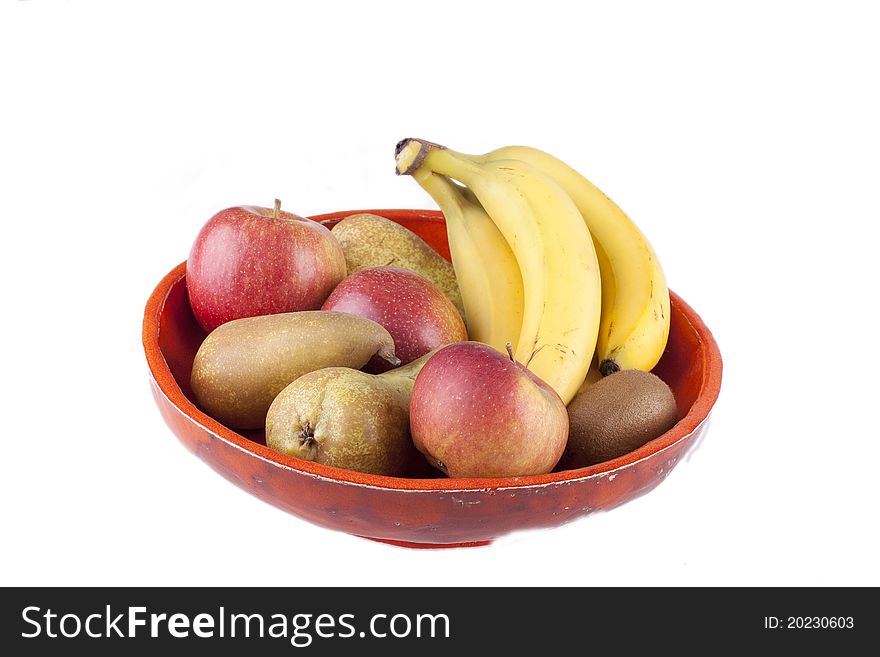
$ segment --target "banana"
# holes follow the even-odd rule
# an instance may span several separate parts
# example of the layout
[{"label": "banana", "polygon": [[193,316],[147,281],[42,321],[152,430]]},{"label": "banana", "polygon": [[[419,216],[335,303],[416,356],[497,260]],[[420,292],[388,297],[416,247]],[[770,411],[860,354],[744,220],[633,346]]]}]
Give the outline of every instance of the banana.
[{"label": "banana", "polygon": [[657,364],[665,349],[669,333],[670,319],[669,295],[664,274],[656,255],[647,239],[627,215],[611,200],[579,173],[560,160],[542,151],[529,147],[511,146],[498,149],[485,155],[472,157],[474,161],[482,163],[514,159],[525,162],[539,169],[556,181],[572,199],[585,220],[594,242],[600,269],[602,289],[602,314],[597,347],[600,370],[604,376],[620,369],[637,369],[649,371]]},{"label": "banana", "polygon": [[585,378],[575,396],[582,394],[587,389],[603,378],[603,376],[599,370],[597,359],[594,357],[591,363]]},{"label": "banana", "polygon": [[421,168],[453,178],[470,188],[505,238],[516,258],[522,275],[524,296],[523,321],[514,357],[554,389],[567,405],[584,381],[594,352],[599,329],[601,287],[596,252],[582,216],[573,202],[555,181],[530,165],[514,160],[504,160],[478,163],[464,155],[428,142],[410,139],[397,144],[397,174],[412,174]]},{"label": "banana", "polygon": [[469,338],[487,344],[504,353],[506,343],[518,343],[523,313],[523,283],[518,264],[504,237],[482,207],[466,190],[445,177],[422,168],[413,173],[413,177],[431,195],[445,215],[451,256],[464,307]]}]

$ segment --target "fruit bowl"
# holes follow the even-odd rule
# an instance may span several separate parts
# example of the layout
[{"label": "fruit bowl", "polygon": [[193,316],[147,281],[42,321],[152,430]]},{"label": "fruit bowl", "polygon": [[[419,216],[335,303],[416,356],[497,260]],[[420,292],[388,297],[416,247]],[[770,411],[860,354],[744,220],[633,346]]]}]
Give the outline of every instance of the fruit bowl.
[{"label": "fruit bowl", "polygon": [[[680,419],[672,429],[638,449],[613,460],[584,468],[533,476],[477,479],[424,478],[408,479],[374,475],[335,468],[287,456],[267,448],[262,432],[238,432],[226,427],[196,408],[189,383],[194,356],[205,335],[191,314],[186,289],[186,263],[181,263],[162,279],[148,300],[143,321],[143,343],[150,372],[153,396],[167,424],[187,448],[225,478],[264,501],[317,525],[367,538],[409,547],[450,547],[485,544],[511,531],[561,525],[595,511],[610,509],[654,489],[706,432],[710,413],[720,390],[722,362],[718,347],[703,320],[679,297],[670,291],[672,316],[668,346],[654,372],[669,384],[675,395]],[[371,212],[387,217],[417,233],[448,260],[449,254],[443,215],[435,210],[369,210],[338,212],[312,217],[330,227],[342,218],[356,212]]]}]

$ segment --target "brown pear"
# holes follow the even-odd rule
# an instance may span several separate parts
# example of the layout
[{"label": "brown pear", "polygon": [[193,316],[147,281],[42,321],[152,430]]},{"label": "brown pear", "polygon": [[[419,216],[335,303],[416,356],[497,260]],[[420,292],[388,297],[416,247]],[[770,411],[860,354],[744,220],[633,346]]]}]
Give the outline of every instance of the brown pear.
[{"label": "brown pear", "polygon": [[368,319],[342,312],[326,311],[301,311],[233,320],[218,327],[207,336],[196,355],[191,378],[191,385],[199,406],[207,413],[222,423],[235,428],[250,429],[263,428],[270,404],[283,388],[304,374],[328,367],[363,367],[375,354],[394,364],[401,363],[394,353],[393,339],[383,327]]},{"label": "brown pear", "polygon": [[391,265],[413,271],[435,284],[453,304],[463,317],[463,304],[452,264],[441,256],[415,233],[387,218],[372,214],[355,214],[345,218],[332,228],[332,233],[342,247],[349,275],[362,269]]},{"label": "brown pear", "polygon": [[372,375],[349,368],[331,367],[306,374],[287,386],[272,403],[266,419],[266,440],[269,447],[282,453],[331,466],[367,473],[394,476],[415,476],[424,474],[426,462],[414,446],[410,435],[409,412],[410,396],[416,375],[432,354],[428,354],[405,366],[379,375]]}]

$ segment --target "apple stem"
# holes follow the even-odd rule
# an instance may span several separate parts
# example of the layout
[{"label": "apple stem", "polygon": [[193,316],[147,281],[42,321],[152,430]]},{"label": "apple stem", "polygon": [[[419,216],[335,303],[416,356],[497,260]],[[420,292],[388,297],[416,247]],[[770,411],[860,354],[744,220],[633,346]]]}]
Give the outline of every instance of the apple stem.
[{"label": "apple stem", "polygon": [[508,341],[505,346],[509,356],[511,362],[516,362],[514,356],[512,343]]},{"label": "apple stem", "polygon": [[274,211],[273,216],[275,220],[279,219],[281,207],[281,200],[276,198],[274,201]]}]

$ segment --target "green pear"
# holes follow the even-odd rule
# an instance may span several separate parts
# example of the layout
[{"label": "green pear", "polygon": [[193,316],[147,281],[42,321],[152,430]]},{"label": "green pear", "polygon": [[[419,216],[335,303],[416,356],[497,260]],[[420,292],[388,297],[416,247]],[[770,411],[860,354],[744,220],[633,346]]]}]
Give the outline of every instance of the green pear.
[{"label": "green pear", "polygon": [[415,476],[423,474],[427,462],[413,445],[409,428],[409,400],[416,376],[433,352],[403,367],[376,376],[349,368],[331,367],[306,374],[287,386],[272,403],[266,418],[266,440],[269,447],[285,454],[335,467],[367,473],[394,476]]},{"label": "green pear", "polygon": [[229,426],[244,429],[262,428],[269,408],[273,400],[284,387],[304,374],[331,366],[361,368],[375,355],[399,366],[400,360],[395,356],[393,338],[381,325],[363,317],[336,311],[302,311],[238,319],[222,324],[209,334],[200,347],[194,361],[191,379],[191,386],[200,407],[212,417]]}]

